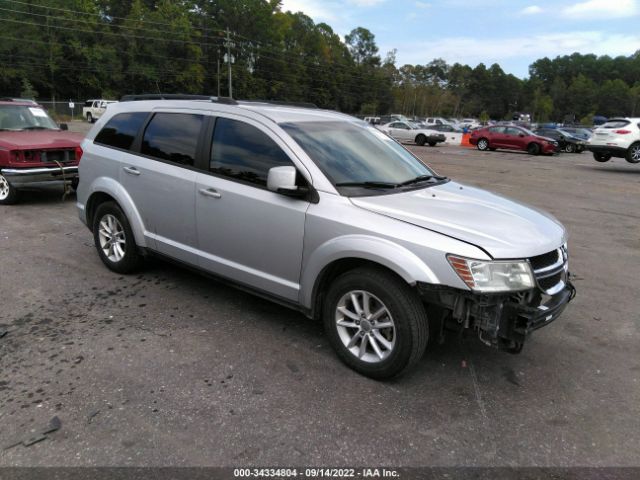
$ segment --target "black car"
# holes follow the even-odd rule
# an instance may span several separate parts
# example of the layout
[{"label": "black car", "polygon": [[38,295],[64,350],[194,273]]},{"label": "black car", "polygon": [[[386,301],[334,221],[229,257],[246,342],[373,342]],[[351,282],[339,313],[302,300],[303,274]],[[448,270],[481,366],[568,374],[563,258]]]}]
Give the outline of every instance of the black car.
[{"label": "black car", "polygon": [[540,128],[535,131],[537,135],[557,140],[560,150],[569,153],[580,153],[585,150],[585,141],[580,138],[560,129],[552,128]]}]

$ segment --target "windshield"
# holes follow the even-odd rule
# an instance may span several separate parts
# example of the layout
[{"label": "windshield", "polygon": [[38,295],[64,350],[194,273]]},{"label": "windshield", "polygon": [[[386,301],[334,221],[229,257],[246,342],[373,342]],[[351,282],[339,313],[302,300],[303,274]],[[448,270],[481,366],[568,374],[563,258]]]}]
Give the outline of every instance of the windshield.
[{"label": "windshield", "polygon": [[[361,184],[387,184],[397,185],[424,176],[435,176],[436,174],[408,151],[387,135],[370,126],[347,122],[322,122],[285,123],[280,125],[301,147],[326,175],[333,184],[341,188],[357,187]],[[340,184],[354,184],[348,187],[341,187]]]},{"label": "windshield", "polygon": [[41,107],[34,106],[14,105],[0,105],[0,130],[10,130],[15,131],[44,129],[59,130],[56,124]]}]

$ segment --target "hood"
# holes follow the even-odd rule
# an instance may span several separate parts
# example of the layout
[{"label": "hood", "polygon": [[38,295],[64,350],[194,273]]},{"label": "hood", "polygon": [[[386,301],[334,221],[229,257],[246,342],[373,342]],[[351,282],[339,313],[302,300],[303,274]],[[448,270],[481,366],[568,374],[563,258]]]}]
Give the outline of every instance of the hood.
[{"label": "hood", "polygon": [[540,135],[535,135],[536,138],[542,140],[549,142],[558,143],[558,140],[555,139],[551,137],[548,137]]},{"label": "hood", "polygon": [[0,147],[8,149],[35,149],[68,148],[72,148],[80,144],[84,137],[82,134],[59,130],[29,130],[27,131],[0,131]]},{"label": "hood", "polygon": [[546,253],[559,247],[566,239],[565,229],[553,216],[533,208],[481,189],[452,182],[437,186],[400,193],[370,197],[352,197],[351,200],[356,206],[470,243],[483,249],[495,259],[526,258]]}]

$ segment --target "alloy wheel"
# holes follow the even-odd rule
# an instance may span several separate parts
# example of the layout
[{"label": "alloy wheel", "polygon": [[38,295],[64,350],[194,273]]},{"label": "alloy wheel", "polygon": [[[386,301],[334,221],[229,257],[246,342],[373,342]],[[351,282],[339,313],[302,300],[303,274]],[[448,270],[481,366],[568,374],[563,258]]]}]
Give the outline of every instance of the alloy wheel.
[{"label": "alloy wheel", "polygon": [[353,356],[365,362],[376,363],[383,361],[388,358],[393,351],[396,339],[396,327],[390,312],[381,300],[369,292],[362,290],[354,290],[343,295],[337,304],[335,314],[335,320],[338,334],[344,346]]},{"label": "alloy wheel", "polygon": [[99,238],[100,246],[105,256],[112,262],[119,262],[124,258],[126,246],[126,240],[124,228],[115,216],[107,213],[101,220],[99,224]]},{"label": "alloy wheel", "polygon": [[5,200],[9,197],[10,191],[10,186],[8,182],[4,176],[0,175],[0,200]]},{"label": "alloy wheel", "polygon": [[636,163],[640,162],[640,145],[634,145],[631,149],[631,157],[634,163]]}]

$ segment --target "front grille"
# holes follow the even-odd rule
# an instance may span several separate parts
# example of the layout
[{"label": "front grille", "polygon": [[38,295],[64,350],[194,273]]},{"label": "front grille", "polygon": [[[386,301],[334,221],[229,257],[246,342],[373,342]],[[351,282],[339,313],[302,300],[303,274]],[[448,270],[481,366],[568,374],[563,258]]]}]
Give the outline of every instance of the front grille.
[{"label": "front grille", "polygon": [[554,294],[563,288],[566,282],[568,267],[568,259],[565,246],[550,252],[530,258],[529,261],[532,267],[538,285],[546,294]]},{"label": "front grille", "polygon": [[532,258],[531,257],[530,262],[534,270],[538,270],[552,265],[556,263],[558,259],[559,250],[555,250]]},{"label": "front grille", "polygon": [[64,163],[75,160],[75,150],[47,150],[40,153],[40,158],[41,162],[46,163],[52,163],[57,162]]},{"label": "front grille", "polygon": [[562,280],[562,271],[549,277],[538,279],[538,283],[541,288],[546,291],[550,290],[554,287],[558,285]]}]

